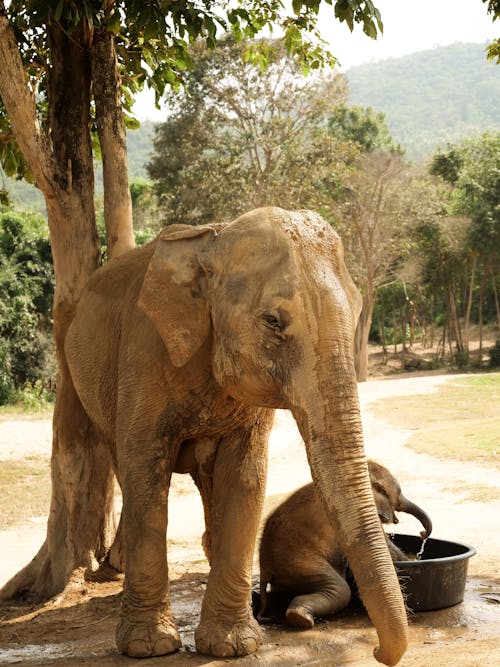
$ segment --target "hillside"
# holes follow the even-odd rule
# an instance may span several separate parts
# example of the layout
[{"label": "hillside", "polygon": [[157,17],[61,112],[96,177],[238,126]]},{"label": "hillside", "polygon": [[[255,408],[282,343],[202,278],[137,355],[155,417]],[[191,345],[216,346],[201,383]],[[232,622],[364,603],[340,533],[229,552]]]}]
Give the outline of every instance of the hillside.
[{"label": "hillside", "polygon": [[437,146],[456,141],[466,136],[485,131],[500,131],[500,67],[486,59],[484,44],[457,44],[441,47],[399,58],[395,58],[354,67],[347,71],[351,103],[372,107],[385,113],[393,137],[405,148],[409,157],[420,158],[430,155]]}]

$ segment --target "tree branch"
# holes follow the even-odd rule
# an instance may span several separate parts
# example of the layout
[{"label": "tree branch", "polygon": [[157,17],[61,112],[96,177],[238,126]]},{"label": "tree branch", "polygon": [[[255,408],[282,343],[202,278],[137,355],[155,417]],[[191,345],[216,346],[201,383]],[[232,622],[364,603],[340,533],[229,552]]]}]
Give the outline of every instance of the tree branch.
[{"label": "tree branch", "polygon": [[12,28],[6,13],[4,2],[0,0],[0,61],[2,65],[0,69],[0,94],[11,124],[14,136],[35,178],[36,185],[44,194],[49,199],[54,197],[54,175],[56,167],[51,147],[47,138],[42,132],[37,117],[35,96],[28,86],[21,58]]},{"label": "tree branch", "polygon": [[118,68],[113,34],[102,27],[94,31],[92,53],[92,69],[96,118],[103,163],[104,201],[104,217],[107,234],[108,256],[115,257],[129,250],[135,246],[132,224],[132,205],[128,180],[126,141],[126,135],[122,109],[121,92],[121,82]]}]

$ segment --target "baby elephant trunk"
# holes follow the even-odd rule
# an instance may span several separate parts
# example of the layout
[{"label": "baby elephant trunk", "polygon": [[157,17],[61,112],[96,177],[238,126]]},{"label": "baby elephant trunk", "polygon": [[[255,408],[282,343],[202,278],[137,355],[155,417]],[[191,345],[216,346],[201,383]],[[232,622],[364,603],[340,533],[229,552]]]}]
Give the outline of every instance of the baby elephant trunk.
[{"label": "baby elephant trunk", "polygon": [[420,521],[424,528],[424,530],[420,534],[423,540],[429,537],[432,531],[432,523],[430,518],[424,510],[408,499],[401,495],[396,510],[410,514],[416,517]]}]

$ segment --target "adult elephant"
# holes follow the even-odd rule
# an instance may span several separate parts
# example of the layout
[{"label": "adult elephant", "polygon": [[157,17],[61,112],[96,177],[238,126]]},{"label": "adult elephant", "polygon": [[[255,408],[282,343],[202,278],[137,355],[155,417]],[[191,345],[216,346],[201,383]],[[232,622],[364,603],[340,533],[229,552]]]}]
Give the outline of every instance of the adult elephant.
[{"label": "adult elephant", "polygon": [[407,645],[407,621],[403,600],[373,499],[365,457],[353,357],[353,336],[361,298],[346,270],[340,238],[322,218],[308,211],[290,212],[275,207],[252,211],[227,225],[193,227],[178,225],[165,229],[153,242],[115,259],[94,274],[83,293],[67,337],[66,353],[77,392],[99,435],[111,446],[123,495],[125,582],[117,633],[117,648],[131,656],[163,655],[181,646],[170,608],[166,553],[167,501],[171,472],[183,468],[186,451],[192,453],[210,489],[205,495],[211,567],[195,642],[200,652],[217,656],[245,655],[258,649],[261,633],[251,613],[251,569],[257,530],[265,490],[267,441],[274,408],[291,409],[305,442],[312,476],[347,557],[372,622],[376,626],[380,645],[374,656],[387,665],[397,664]]}]

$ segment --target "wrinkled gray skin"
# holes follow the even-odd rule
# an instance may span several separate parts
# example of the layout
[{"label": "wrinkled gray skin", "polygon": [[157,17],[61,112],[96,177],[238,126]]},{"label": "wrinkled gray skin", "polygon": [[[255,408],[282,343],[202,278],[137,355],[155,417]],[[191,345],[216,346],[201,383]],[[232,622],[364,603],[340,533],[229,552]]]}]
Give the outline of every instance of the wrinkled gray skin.
[{"label": "wrinkled gray skin", "polygon": [[[346,580],[346,560],[334,526],[328,518],[314,484],[311,483],[297,490],[275,509],[265,522],[259,551],[260,571],[260,593],[261,605],[258,618],[261,622],[275,622],[276,618],[268,613],[268,585],[273,596],[290,599],[285,618],[288,625],[305,629],[314,627],[314,618],[339,612],[349,604],[352,590]],[[421,521],[424,529],[421,533],[422,538],[428,537],[432,530],[431,520],[423,510],[404,496],[398,482],[388,469],[369,459],[368,466],[373,495],[381,523],[399,523],[395,511],[412,514]],[[393,561],[408,561],[407,556],[391,541],[386,540]]]},{"label": "wrinkled gray skin", "polygon": [[130,656],[161,656],[181,646],[170,605],[166,551],[168,487],[173,470],[195,471],[204,500],[211,568],[195,638],[198,651],[215,656],[242,656],[258,649],[261,631],[251,612],[251,569],[266,480],[267,441],[275,407],[292,410],[305,443],[313,478],[342,545],[380,641],[374,657],[388,665],[397,664],[407,646],[407,620],[402,596],[373,500],[364,451],[353,355],[354,329],[362,301],[346,270],[340,239],[326,222],[312,212],[268,208],[255,210],[226,225],[194,227],[178,225],[166,229],[151,243],[122,255],[94,273],[83,292],[66,340],[66,355],[75,387],[100,439],[110,448],[123,495],[124,589],[116,636],[119,649]]}]

